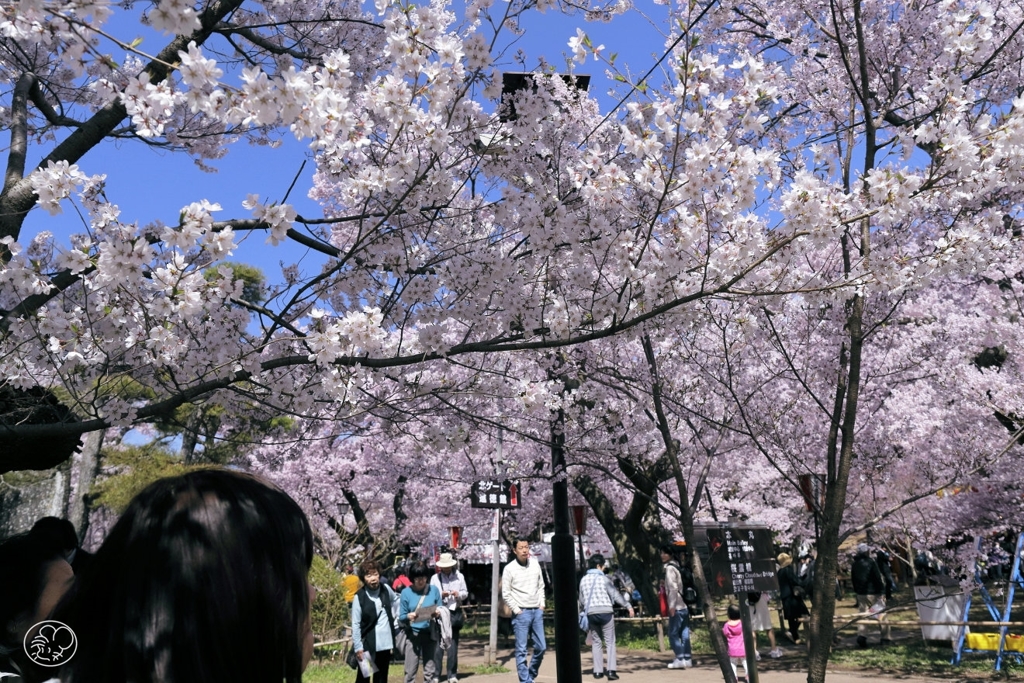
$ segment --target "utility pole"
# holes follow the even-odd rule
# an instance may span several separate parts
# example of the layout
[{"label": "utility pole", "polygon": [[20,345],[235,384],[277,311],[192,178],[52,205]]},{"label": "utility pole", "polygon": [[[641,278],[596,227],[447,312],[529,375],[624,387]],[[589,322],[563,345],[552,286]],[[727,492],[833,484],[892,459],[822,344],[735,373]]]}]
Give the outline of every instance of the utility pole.
[{"label": "utility pole", "polygon": [[[489,645],[487,653],[487,663],[492,666],[497,660],[496,655],[498,631],[498,619],[500,564],[500,534],[501,508],[495,508],[491,534],[492,548],[492,576]],[[504,475],[503,446],[503,429],[499,427],[497,437],[498,446],[497,459],[502,468],[500,475]]]},{"label": "utility pole", "polygon": [[[552,567],[552,578],[555,602],[554,617],[554,631],[556,663],[556,674],[558,683],[582,683],[582,667],[580,657],[578,613],[576,608],[578,598],[576,581],[574,540],[571,532],[567,474],[564,449],[564,411],[560,406],[551,427],[552,473],[553,477],[554,531],[551,543]],[[563,393],[572,387],[576,380],[563,378]]]}]

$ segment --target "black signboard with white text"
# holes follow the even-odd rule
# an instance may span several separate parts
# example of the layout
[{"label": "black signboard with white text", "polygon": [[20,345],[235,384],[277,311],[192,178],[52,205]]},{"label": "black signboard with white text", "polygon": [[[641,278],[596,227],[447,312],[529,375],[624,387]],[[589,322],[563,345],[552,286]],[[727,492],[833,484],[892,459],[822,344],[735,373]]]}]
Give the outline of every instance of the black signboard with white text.
[{"label": "black signboard with white text", "polygon": [[494,480],[489,480],[474,482],[471,487],[471,506],[475,508],[508,509],[521,508],[522,495],[519,479],[498,481]]},{"label": "black signboard with white text", "polygon": [[778,590],[778,586],[771,533],[767,528],[722,528],[707,528],[707,537],[709,556],[707,578],[711,593],[720,596],[756,591],[760,592]]}]

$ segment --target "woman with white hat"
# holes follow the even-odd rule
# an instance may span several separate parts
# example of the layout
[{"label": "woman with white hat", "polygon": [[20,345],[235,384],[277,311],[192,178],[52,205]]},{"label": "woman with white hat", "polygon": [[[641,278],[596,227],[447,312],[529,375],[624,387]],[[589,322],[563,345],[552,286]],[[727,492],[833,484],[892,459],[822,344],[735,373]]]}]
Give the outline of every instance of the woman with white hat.
[{"label": "woman with white hat", "polygon": [[[442,605],[450,611],[451,643],[447,650],[447,680],[451,683],[456,683],[458,679],[457,675],[459,634],[465,620],[461,604],[468,596],[468,589],[463,575],[457,569],[458,562],[451,553],[442,553],[436,563],[439,572],[431,578],[431,582],[441,593]],[[440,681],[442,670],[441,666],[445,651],[438,646],[435,656],[435,670]]]}]

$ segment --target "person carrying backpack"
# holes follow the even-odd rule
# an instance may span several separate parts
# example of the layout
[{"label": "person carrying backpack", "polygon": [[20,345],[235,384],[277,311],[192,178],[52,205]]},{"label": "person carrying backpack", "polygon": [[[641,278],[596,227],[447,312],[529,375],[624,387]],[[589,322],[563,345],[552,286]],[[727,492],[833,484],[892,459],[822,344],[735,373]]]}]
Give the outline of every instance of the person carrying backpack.
[{"label": "person carrying backpack", "polygon": [[[671,669],[688,668],[692,667],[692,661],[689,622],[689,612],[684,596],[686,589],[683,569],[675,557],[676,547],[666,543],[661,548],[661,559],[665,567],[664,589],[669,620],[668,631],[669,639],[675,658],[667,667]],[[692,586],[692,574],[690,574],[690,589],[695,591]]]}]

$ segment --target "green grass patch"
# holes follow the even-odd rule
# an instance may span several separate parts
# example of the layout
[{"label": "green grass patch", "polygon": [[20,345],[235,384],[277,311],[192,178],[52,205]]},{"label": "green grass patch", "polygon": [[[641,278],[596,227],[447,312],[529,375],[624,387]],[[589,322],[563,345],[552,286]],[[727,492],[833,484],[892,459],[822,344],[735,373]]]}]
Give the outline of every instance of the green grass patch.
[{"label": "green grass patch", "polygon": [[[353,683],[357,673],[343,662],[337,661],[330,662],[326,661],[319,663],[314,659],[303,675],[303,683]],[[388,679],[398,681],[404,678],[403,664],[392,663],[388,672]]]},{"label": "green grass patch", "polygon": [[[303,683],[353,683],[357,674],[343,662],[338,660],[333,661],[325,660],[318,662],[315,657],[303,676]],[[485,675],[509,673],[511,670],[499,664],[484,664],[471,667],[460,667],[460,670],[477,675]],[[392,663],[388,672],[388,679],[394,681],[404,680],[404,667],[402,663]]]},{"label": "green grass patch", "polygon": [[866,649],[837,648],[833,652],[829,663],[840,667],[934,676],[946,678],[969,675],[973,678],[979,675],[997,676],[1004,679],[1024,679],[1024,666],[1011,658],[1004,658],[1001,672],[994,672],[995,652],[990,656],[965,652],[959,665],[950,664],[954,653],[951,647],[944,645],[933,645],[918,641],[896,641],[887,647],[870,647]]},{"label": "green grass patch", "polygon": [[[479,675],[484,675],[510,673],[511,670],[499,664],[484,664],[471,667],[466,669],[467,672]],[[461,672],[462,667],[460,667],[460,676]]]},{"label": "green grass patch", "polygon": [[[641,624],[619,621],[616,625],[616,644],[617,648],[658,651],[658,639],[656,625],[652,623]],[[713,653],[709,635],[701,620],[695,626],[691,623],[691,648],[694,654],[709,654]],[[664,630],[664,643],[666,650],[670,648],[666,626]]]}]

